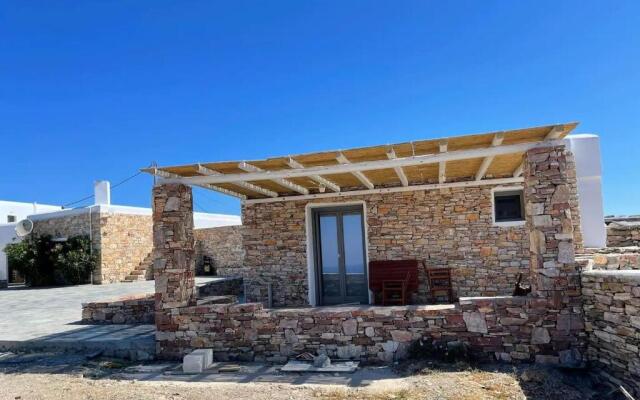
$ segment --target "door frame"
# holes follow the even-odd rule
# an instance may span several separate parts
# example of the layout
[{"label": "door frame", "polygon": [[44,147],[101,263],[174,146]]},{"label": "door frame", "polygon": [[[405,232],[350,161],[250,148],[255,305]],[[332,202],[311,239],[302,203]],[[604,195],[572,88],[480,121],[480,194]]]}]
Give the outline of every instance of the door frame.
[{"label": "door frame", "polygon": [[319,203],[307,203],[305,207],[306,246],[307,250],[307,272],[308,294],[308,301],[311,306],[316,306],[320,305],[319,279],[316,272],[316,241],[314,229],[314,210],[320,208],[337,208],[355,206],[360,206],[362,209],[364,241],[364,254],[365,270],[368,293],[368,298],[369,304],[372,304],[372,291],[368,288],[369,280],[369,246],[366,201],[358,201]]}]

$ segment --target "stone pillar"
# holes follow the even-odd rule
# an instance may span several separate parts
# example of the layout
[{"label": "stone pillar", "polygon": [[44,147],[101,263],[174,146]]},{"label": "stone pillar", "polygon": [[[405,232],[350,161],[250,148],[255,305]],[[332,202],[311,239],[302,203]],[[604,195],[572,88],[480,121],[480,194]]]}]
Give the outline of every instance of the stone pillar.
[{"label": "stone pillar", "polygon": [[524,188],[526,224],[530,239],[532,299],[531,304],[544,317],[533,332],[543,333],[546,339],[542,341],[535,338],[531,342],[540,346],[543,354],[558,354],[562,364],[580,364],[582,357],[580,352],[584,344],[584,326],[581,303],[580,276],[575,260],[574,225],[571,211],[572,183],[575,178],[575,170],[571,155],[562,146],[532,149],[525,154]]},{"label": "stone pillar", "polygon": [[177,326],[173,318],[178,314],[179,308],[195,305],[195,251],[193,231],[193,216],[192,191],[190,187],[180,184],[163,184],[153,187],[153,226],[155,297],[155,308],[156,338],[158,342],[157,357],[167,359],[178,358],[182,355],[177,353],[168,345],[175,341]]}]

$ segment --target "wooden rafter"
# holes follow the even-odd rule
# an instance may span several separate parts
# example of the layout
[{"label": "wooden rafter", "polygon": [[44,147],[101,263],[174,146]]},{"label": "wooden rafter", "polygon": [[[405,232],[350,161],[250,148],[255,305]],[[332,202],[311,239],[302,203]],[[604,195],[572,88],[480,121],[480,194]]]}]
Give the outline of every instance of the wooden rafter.
[{"label": "wooden rafter", "polygon": [[[409,184],[408,180],[404,171],[402,167],[394,167],[394,170],[400,181],[403,187],[404,186],[408,186]],[[392,146],[387,152],[387,158],[391,160],[397,158],[394,150]]]},{"label": "wooden rafter", "polygon": [[[444,160],[439,162],[439,176],[438,174],[439,179],[438,180],[440,184],[443,184],[446,180],[446,160],[445,162]],[[440,153],[446,153],[447,151],[448,145],[448,141],[444,140],[442,140],[439,144],[439,149]]]},{"label": "wooden rafter", "polygon": [[[361,171],[355,170],[354,171],[350,171],[361,183],[369,189],[373,189],[374,185]],[[340,153],[339,153],[336,158],[339,163],[343,165],[347,165],[351,164],[351,162],[344,154]]]},{"label": "wooden rafter", "polygon": [[[244,200],[248,199],[246,195],[236,192],[211,184],[204,183],[202,184],[193,184],[193,185],[218,192],[224,194],[236,197]],[[163,178],[170,179],[177,179],[184,178],[179,175],[169,172],[153,168],[153,175]]]},{"label": "wooden rafter", "polygon": [[[329,188],[331,190],[335,192],[340,192],[340,186],[334,182],[327,179],[319,175],[311,175],[308,177],[323,187]],[[290,157],[287,162],[290,168],[295,169],[303,169],[306,167],[294,159]]]},{"label": "wooden rafter", "polygon": [[[272,179],[268,179],[274,182],[281,186],[299,193],[305,195],[309,194],[309,190],[305,188],[286,179],[282,178],[274,178]],[[238,164],[238,168],[247,172],[253,173],[266,172],[258,167],[245,162],[241,162]]]},{"label": "wooden rafter", "polygon": [[[475,181],[479,181],[483,179],[489,167],[494,160],[495,156],[489,156],[484,158],[475,176]],[[504,132],[500,132],[496,133],[492,140],[491,146],[493,147],[500,146],[504,139]]]},{"label": "wooden rafter", "polygon": [[[278,197],[278,193],[259,186],[248,182],[234,182],[233,184],[248,190],[264,195],[268,197]],[[198,164],[197,167],[199,175],[217,176],[224,175],[217,171],[208,168]]]},{"label": "wooden rafter", "polygon": [[[342,174],[385,169],[392,169],[397,166],[407,167],[434,164],[444,162],[511,154],[521,153],[532,149],[544,147],[562,145],[562,139],[540,142],[529,142],[474,149],[449,151],[443,153],[409,156],[392,160],[387,159],[366,161],[346,164],[342,163],[331,165],[312,166],[302,169],[285,169],[239,173],[231,173],[218,176],[182,176],[179,180],[186,184],[200,184],[207,183],[211,184],[226,183],[232,183],[242,181],[272,180],[282,178],[307,177],[311,175],[323,175]],[[339,162],[341,157],[337,157]]]}]

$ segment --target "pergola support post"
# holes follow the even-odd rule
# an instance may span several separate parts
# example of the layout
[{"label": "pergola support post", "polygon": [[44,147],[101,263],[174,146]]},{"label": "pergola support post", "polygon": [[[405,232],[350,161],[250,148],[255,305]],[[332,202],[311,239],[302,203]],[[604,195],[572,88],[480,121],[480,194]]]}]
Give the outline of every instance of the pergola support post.
[{"label": "pergola support post", "polygon": [[157,350],[157,357],[161,359],[180,359],[182,356],[176,335],[177,325],[174,320],[177,309],[195,304],[195,250],[193,228],[193,210],[192,189],[186,185],[174,183],[164,183],[153,187],[153,238],[155,293],[155,315]]},{"label": "pergola support post", "polygon": [[544,323],[533,328],[532,342],[544,349],[542,354],[558,355],[560,363],[570,366],[577,366],[583,363],[581,351],[584,350],[584,325],[582,313],[580,275],[575,260],[574,231],[570,206],[571,198],[571,170],[575,168],[571,154],[562,145],[528,150],[525,156],[523,170],[526,225],[530,241],[530,267],[532,291],[532,307],[545,314]]}]

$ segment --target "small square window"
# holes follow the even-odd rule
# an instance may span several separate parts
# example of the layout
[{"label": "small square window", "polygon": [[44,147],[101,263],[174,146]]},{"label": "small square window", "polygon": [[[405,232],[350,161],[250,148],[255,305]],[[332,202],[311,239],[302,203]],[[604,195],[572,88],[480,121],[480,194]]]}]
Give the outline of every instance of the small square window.
[{"label": "small square window", "polygon": [[523,196],[521,190],[517,190],[511,191],[494,192],[494,218],[495,222],[511,222],[524,221],[523,206]]},{"label": "small square window", "polygon": [[7,215],[7,223],[12,223],[16,222],[17,218],[15,215]]}]

